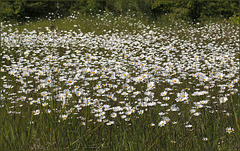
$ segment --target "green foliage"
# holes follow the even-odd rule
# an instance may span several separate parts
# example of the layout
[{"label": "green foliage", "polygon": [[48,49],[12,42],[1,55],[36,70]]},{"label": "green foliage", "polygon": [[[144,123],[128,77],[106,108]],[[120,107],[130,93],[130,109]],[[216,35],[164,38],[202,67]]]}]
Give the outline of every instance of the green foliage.
[{"label": "green foliage", "polygon": [[13,10],[9,4],[5,2],[0,2],[0,8],[1,12],[0,10],[0,16],[1,20],[5,20],[10,18],[11,16],[12,18],[11,14],[13,14]]},{"label": "green foliage", "polygon": [[230,19],[232,22],[238,25],[240,25],[240,13],[236,14],[234,14]]},{"label": "green foliage", "polygon": [[199,21],[203,21],[214,18],[223,18],[227,19],[235,14],[238,14],[240,11],[240,1],[222,0],[214,1],[192,0],[139,0],[135,1],[123,0],[86,0],[64,1],[35,1],[19,0],[17,1],[1,2],[0,9],[0,15],[2,20],[16,20],[26,21],[25,17],[30,17],[33,19],[38,17],[43,18],[47,16],[49,12],[54,14],[55,18],[58,14],[66,16],[69,15],[75,11],[86,15],[92,13],[94,14],[99,13],[99,10],[112,12],[117,15],[122,14],[130,13],[129,10],[131,10],[131,13],[137,15],[143,15],[149,17],[153,19],[158,19],[163,17],[167,13],[172,21],[177,20],[186,20],[195,22]]}]

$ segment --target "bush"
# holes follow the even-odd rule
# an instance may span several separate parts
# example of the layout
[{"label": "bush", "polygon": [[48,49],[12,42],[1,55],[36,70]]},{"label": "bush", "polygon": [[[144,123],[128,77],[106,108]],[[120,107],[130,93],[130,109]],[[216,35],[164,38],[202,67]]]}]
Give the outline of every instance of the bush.
[{"label": "bush", "polygon": [[2,20],[11,20],[26,21],[25,17],[36,18],[42,18],[46,17],[49,13],[53,13],[53,15],[59,14],[65,16],[69,15],[74,12],[78,12],[82,14],[87,14],[91,15],[94,14],[99,13],[99,10],[111,12],[116,15],[123,14],[129,14],[129,10],[131,10],[131,13],[136,15],[149,17],[155,20],[161,18],[167,13],[172,21],[179,20],[185,20],[194,22],[201,21],[206,21],[212,18],[218,18],[227,19],[230,17],[238,19],[238,15],[240,11],[240,2],[238,1],[223,0],[215,1],[191,0],[171,0],[167,1],[151,0],[139,0],[135,1],[121,0],[86,0],[64,1],[38,1],[16,0],[18,1],[0,2],[0,16]]}]

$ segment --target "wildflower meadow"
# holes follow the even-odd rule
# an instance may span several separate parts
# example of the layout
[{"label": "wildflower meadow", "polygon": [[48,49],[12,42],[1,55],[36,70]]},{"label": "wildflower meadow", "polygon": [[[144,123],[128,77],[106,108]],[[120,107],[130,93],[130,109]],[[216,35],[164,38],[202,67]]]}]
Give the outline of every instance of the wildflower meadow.
[{"label": "wildflower meadow", "polygon": [[239,63],[240,49],[239,26],[230,22],[210,22],[203,25],[197,24],[193,26],[187,22],[153,23],[144,22],[144,17],[137,19],[133,16],[116,16],[107,12],[102,13],[90,16],[86,16],[76,13],[66,18],[54,19],[41,19],[33,22],[19,23],[1,22],[0,83],[0,150],[134,150],[192,150],[240,150],[240,128]]}]

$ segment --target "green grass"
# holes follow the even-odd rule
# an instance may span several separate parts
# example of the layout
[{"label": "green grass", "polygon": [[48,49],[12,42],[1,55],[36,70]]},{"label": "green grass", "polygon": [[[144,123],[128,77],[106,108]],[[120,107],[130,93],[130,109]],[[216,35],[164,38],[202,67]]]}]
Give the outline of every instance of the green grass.
[{"label": "green grass", "polygon": [[[213,96],[217,96],[215,100],[210,98],[209,108],[205,107],[196,110],[201,113],[199,116],[193,116],[189,111],[194,106],[193,102],[198,102],[208,98],[205,96],[193,97],[189,94],[195,93],[196,84],[199,84],[197,80],[186,79],[172,91],[175,94],[186,88],[189,95],[189,104],[176,103],[174,95],[168,95],[172,98],[166,103],[173,104],[177,104],[181,110],[178,112],[165,111],[170,107],[155,106],[151,107],[138,107],[145,111],[143,115],[131,114],[128,122],[118,116],[114,119],[115,123],[109,126],[102,122],[97,122],[97,120],[91,112],[92,106],[85,107],[75,116],[76,109],[69,113],[67,119],[63,120],[60,116],[67,113],[73,106],[78,97],[74,95],[65,107],[56,99],[57,92],[51,87],[41,88],[38,93],[31,92],[26,94],[27,98],[31,97],[35,99],[41,96],[40,93],[45,90],[51,92],[52,100],[47,100],[49,105],[45,107],[40,104],[29,105],[29,101],[17,99],[21,97],[21,94],[16,94],[16,97],[12,98],[8,95],[18,91],[22,85],[16,80],[16,76],[9,75],[6,70],[0,73],[1,78],[7,75],[8,82],[0,78],[2,94],[5,98],[0,100],[0,150],[114,150],[118,151],[127,150],[190,150],[209,150],[213,151],[218,150],[240,150],[240,100],[239,93],[229,96],[227,103],[219,104],[218,99],[219,87],[214,87],[209,90],[209,95]],[[37,34],[48,32],[45,27],[49,27],[52,31],[56,30],[60,35],[65,33],[60,31],[79,32],[78,28],[84,33],[93,32],[97,35],[101,35],[106,34],[110,29],[112,33],[133,34],[141,33],[148,25],[150,30],[166,32],[171,27],[172,34],[167,32],[170,36],[179,36],[175,39],[188,40],[192,42],[208,44],[216,40],[206,39],[202,39],[202,34],[198,32],[192,33],[180,30],[181,29],[195,28],[186,23],[171,24],[171,22],[154,24],[143,18],[133,18],[124,16],[118,17],[111,15],[97,17],[95,16],[80,16],[79,19],[59,19],[55,21],[44,20],[7,27],[3,30],[9,33],[13,31],[6,31],[11,28],[20,32],[36,30]],[[5,53],[10,56],[10,61],[4,58],[0,63],[0,67],[9,66],[14,62],[11,59],[18,59],[24,52],[27,48],[21,45],[20,48],[12,48],[2,47],[1,59]],[[59,57],[66,55],[67,47],[55,47],[47,46],[49,52]],[[228,25],[221,28],[229,35],[215,41],[218,45],[223,45],[222,42],[227,43],[233,34],[227,31],[238,27],[229,27]],[[153,92],[158,100],[162,98],[158,95],[167,87],[173,87],[168,82],[157,84]],[[161,116],[158,115],[159,112],[166,112],[171,121],[161,128],[157,125],[161,120]],[[143,83],[136,85],[131,82],[139,91],[146,91],[147,84]],[[96,50],[103,53],[104,57],[114,52],[100,48]],[[96,85],[98,81],[90,81],[85,90],[89,90]],[[35,89],[39,82],[30,76],[23,80],[29,81],[33,81]],[[68,87],[62,82],[56,82],[57,87],[62,87],[62,89],[73,88],[72,86]],[[231,127],[235,130],[230,135],[226,131],[226,127]],[[134,98],[128,97],[126,101],[136,105]],[[7,83],[14,86],[14,88],[7,89],[2,86]],[[122,101],[126,98],[117,93],[118,101]],[[85,47],[81,55],[92,52]],[[40,109],[40,115],[34,115],[32,111]],[[56,79],[61,76],[58,72],[53,72]],[[139,21],[143,22],[146,27],[139,27]],[[240,90],[239,80],[234,89]],[[118,105],[118,102],[111,101],[111,106]],[[180,44],[176,43],[174,46],[181,50]],[[216,81],[216,84],[224,84],[225,81]],[[40,60],[44,59],[44,55],[39,54]],[[63,62],[58,64],[59,68],[63,67]],[[77,83],[82,86],[85,81],[81,81]],[[93,91],[90,97],[95,97],[95,91]],[[43,112],[48,108],[52,113]],[[30,60],[32,53],[25,58]],[[168,38],[161,41],[156,42],[167,42]],[[190,128],[185,127],[188,124],[193,126]],[[140,98],[144,98],[145,94],[141,94]],[[19,113],[9,113],[9,111],[15,111]],[[37,51],[38,46],[32,48]],[[137,48],[130,48],[132,52]],[[155,126],[151,126],[150,123],[155,123]],[[49,65],[54,68],[54,63]],[[107,99],[104,97],[98,97],[96,98]],[[116,92],[116,90],[110,90],[110,92]],[[195,83],[191,86],[189,82]],[[171,124],[175,121],[178,124]],[[129,67],[134,71],[134,67]],[[96,76],[101,76],[98,72]],[[131,73],[132,77],[136,73]],[[41,78],[46,78],[47,74]],[[107,117],[111,114],[107,112]],[[225,113],[230,113],[228,117]],[[202,140],[207,137],[207,141]],[[117,88],[122,87],[123,83]],[[74,67],[68,67],[74,70]],[[80,120],[79,117],[85,117]],[[201,30],[201,26],[197,29]],[[239,73],[235,76],[239,77]]]},{"label": "green grass", "polygon": [[[224,113],[215,114],[217,113],[211,114],[206,112],[196,119],[192,119],[191,124],[194,125],[192,129],[186,129],[182,122],[181,116],[178,117],[179,124],[175,125],[167,125],[163,127],[151,127],[148,122],[150,117],[144,115],[139,118],[131,117],[131,127],[123,122],[125,121],[118,121],[115,125],[107,126],[102,123],[95,124],[91,123],[87,123],[83,126],[79,120],[73,118],[59,123],[57,120],[58,116],[49,115],[42,113],[37,117],[33,117],[30,113],[28,117],[22,117],[19,115],[10,115],[5,112],[9,109],[5,109],[1,109],[1,138],[0,145],[3,150],[61,150],[108,150],[160,150],[229,150],[239,150],[239,123],[236,121],[238,117],[234,115],[227,117]],[[232,134],[226,134],[225,129],[230,125],[234,126],[235,132]],[[239,106],[232,106],[232,110],[228,111],[239,116]],[[209,140],[205,142],[200,139],[207,136]],[[33,120],[35,124],[28,124]],[[154,115],[151,111],[149,114]],[[175,140],[175,144],[171,142]],[[73,124],[68,124],[70,122]]]}]

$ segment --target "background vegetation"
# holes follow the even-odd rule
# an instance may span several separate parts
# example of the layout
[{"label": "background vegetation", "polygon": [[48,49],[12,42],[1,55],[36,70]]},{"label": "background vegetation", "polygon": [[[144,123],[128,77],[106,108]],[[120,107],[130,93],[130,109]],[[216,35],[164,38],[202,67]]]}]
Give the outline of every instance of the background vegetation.
[{"label": "background vegetation", "polygon": [[239,24],[240,9],[240,1],[224,0],[209,1],[201,0],[139,0],[135,1],[123,0],[76,0],[72,1],[56,0],[49,1],[45,0],[40,1],[18,0],[14,1],[0,1],[0,16],[1,20],[9,20],[26,21],[29,17],[32,19],[43,18],[47,16],[50,11],[53,16],[51,17],[62,16],[67,16],[71,14],[75,11],[85,15],[89,15],[99,13],[99,10],[111,12],[115,15],[129,14],[131,9],[131,13],[137,16],[142,16],[143,14],[147,18],[153,20],[163,20],[167,18],[173,20],[171,21],[182,20],[196,22],[200,22],[219,19],[229,19],[235,23]]}]

